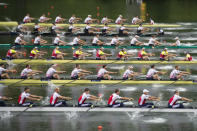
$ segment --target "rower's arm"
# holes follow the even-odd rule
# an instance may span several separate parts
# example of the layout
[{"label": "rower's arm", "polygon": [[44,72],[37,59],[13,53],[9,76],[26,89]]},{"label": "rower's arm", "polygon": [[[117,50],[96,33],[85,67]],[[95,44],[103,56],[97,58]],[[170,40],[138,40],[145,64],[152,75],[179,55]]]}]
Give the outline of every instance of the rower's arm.
[{"label": "rower's arm", "polygon": [[185,97],[182,97],[181,100],[191,102],[194,101]]},{"label": "rower's arm", "polygon": [[87,73],[93,73],[93,72],[85,70],[81,70],[82,72]]},{"label": "rower's arm", "polygon": [[40,99],[39,98],[35,98],[30,96],[26,98],[30,100],[40,101]]},{"label": "rower's arm", "polygon": [[129,100],[127,101],[135,100],[133,98],[123,97],[119,98],[122,100]]},{"label": "rower's arm", "polygon": [[72,100],[72,98],[71,97],[59,96],[60,99],[67,100]]},{"label": "rower's arm", "polygon": [[92,95],[91,94],[89,99],[91,100],[95,100],[98,101],[102,98]]},{"label": "rower's arm", "polygon": [[108,70],[107,74],[117,74],[117,72],[109,72]]},{"label": "rower's arm", "polygon": [[157,97],[151,96],[147,99],[150,100],[154,101],[158,101],[161,100]]},{"label": "rower's arm", "polygon": [[56,73],[60,74],[65,73],[67,72],[65,71],[56,71]]},{"label": "rower's arm", "polygon": [[35,95],[30,95],[30,97],[37,98],[43,99],[42,98],[44,97]]}]

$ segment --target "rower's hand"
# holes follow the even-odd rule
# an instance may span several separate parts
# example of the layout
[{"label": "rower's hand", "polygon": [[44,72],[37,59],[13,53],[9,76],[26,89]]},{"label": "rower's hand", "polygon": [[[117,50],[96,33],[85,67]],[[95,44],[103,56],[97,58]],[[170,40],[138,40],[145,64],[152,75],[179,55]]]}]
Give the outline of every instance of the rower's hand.
[{"label": "rower's hand", "polygon": [[38,99],[37,100],[37,101],[41,101],[41,98],[40,98]]},{"label": "rower's hand", "polygon": [[189,99],[188,102],[192,102],[194,100]]},{"label": "rower's hand", "polygon": [[43,99],[43,96],[39,96],[40,99]]},{"label": "rower's hand", "polygon": [[134,99],[133,98],[129,98],[129,101],[133,101]]},{"label": "rower's hand", "polygon": [[14,73],[18,72],[15,70],[10,71],[13,73]]}]

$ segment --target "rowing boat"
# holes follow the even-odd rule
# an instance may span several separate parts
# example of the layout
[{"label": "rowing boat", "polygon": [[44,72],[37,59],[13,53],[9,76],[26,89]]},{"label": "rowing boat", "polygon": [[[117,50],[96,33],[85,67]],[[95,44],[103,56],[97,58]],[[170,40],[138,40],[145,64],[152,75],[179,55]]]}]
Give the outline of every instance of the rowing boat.
[{"label": "rowing boat", "polygon": [[50,83],[59,84],[67,84],[65,83],[74,84],[120,84],[118,83],[125,84],[171,84],[171,83],[179,85],[182,84],[188,84],[186,85],[193,84],[197,84],[197,82],[189,81],[175,81],[177,82],[171,81],[158,81],[154,80],[156,81],[142,80],[43,80],[27,79],[26,80],[20,79],[2,79],[1,81],[0,79],[0,84],[14,84],[14,83],[27,85],[30,84],[46,84]]},{"label": "rowing boat", "polygon": [[[102,108],[97,107],[89,110],[89,112],[147,112],[164,113],[197,113],[197,109],[175,109],[163,108],[159,108],[151,109],[151,110],[147,108],[106,108],[108,107]],[[29,109],[25,111],[28,112],[88,112],[86,111],[90,108],[84,107],[34,107]],[[8,112],[6,111],[15,112],[20,112],[24,111],[27,107],[1,107],[0,110],[0,112]]]},{"label": "rowing boat", "polygon": [[34,59],[33,60],[29,59],[12,59],[14,60],[9,61],[11,60],[0,60],[0,63],[10,63],[10,62],[14,64],[33,64],[37,65],[42,64],[55,64],[53,63],[60,64],[68,64],[66,63],[73,64],[115,64],[113,63],[118,64],[197,64],[197,61],[160,61],[156,60],[152,61],[134,60],[122,61],[124,60],[53,60],[49,59],[51,60]]},{"label": "rowing boat", "polygon": [[[163,27],[161,28],[165,27],[167,28],[168,27],[179,27],[182,25],[176,24],[158,24],[160,23],[152,25],[148,24],[143,24],[143,27]],[[14,21],[10,22],[0,22],[0,26],[17,26],[18,24],[18,22]],[[53,25],[50,23],[39,23],[40,26],[44,26],[48,27]],[[103,27],[105,25],[101,24],[90,24],[93,26],[99,27]],[[133,25],[125,24],[126,27],[137,27],[140,25]],[[58,26],[67,27],[70,25],[68,24],[57,24]],[[87,25],[85,24],[74,24],[74,26],[76,26],[83,27]],[[34,23],[27,23],[23,25],[29,26],[33,26],[36,24]],[[116,27],[121,25],[112,24],[109,24],[110,27]]]},{"label": "rowing boat", "polygon": [[[120,48],[120,49],[124,48],[129,49],[142,49],[140,48],[152,49],[152,47],[150,46],[117,46],[103,45],[102,47],[112,49]],[[171,49],[197,49],[197,46],[188,46],[184,45],[182,46],[155,46],[154,49],[162,49],[166,48]],[[40,46],[34,45],[22,45],[19,47],[24,48],[32,48],[36,46],[40,48],[54,48],[57,46],[51,45],[44,45]],[[97,46],[88,45],[84,46],[81,46],[82,48],[87,49],[95,49],[100,48],[100,46]],[[67,45],[65,46],[58,46],[61,48],[70,48],[74,47],[78,48],[78,46]],[[6,47],[8,48],[12,46],[12,44],[0,44],[0,47]]]}]

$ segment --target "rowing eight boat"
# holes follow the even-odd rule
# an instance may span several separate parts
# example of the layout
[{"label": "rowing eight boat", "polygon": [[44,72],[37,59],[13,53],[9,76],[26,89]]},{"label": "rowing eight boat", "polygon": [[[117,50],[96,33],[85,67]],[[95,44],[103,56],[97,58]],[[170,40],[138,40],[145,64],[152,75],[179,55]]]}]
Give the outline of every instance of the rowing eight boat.
[{"label": "rowing eight boat", "polygon": [[41,80],[29,79],[25,80],[19,79],[2,79],[1,81],[0,79],[0,84],[11,84],[18,83],[14,85],[21,84],[27,85],[30,84],[48,84],[50,82],[50,83],[59,84],[63,84],[67,85],[64,83],[75,84],[120,84],[118,83],[125,84],[171,84],[171,83],[179,85],[182,84],[197,84],[197,82],[189,81],[175,81],[177,82],[171,81],[158,81],[154,80],[156,81],[142,80],[99,80],[101,81],[97,80],[49,80],[49,81],[45,80]]},{"label": "rowing eight boat", "polygon": [[14,60],[9,61],[11,60],[0,60],[0,63],[6,63],[11,62],[15,64],[33,64],[37,65],[44,64],[55,64],[53,63],[60,64],[64,64],[68,63],[73,64],[84,64],[82,63],[87,64],[109,64],[113,63],[118,64],[197,64],[197,61],[160,61],[156,60],[152,61],[134,60],[125,61],[121,60],[53,60],[49,59],[51,60],[34,59],[36,60],[32,59],[34,60],[28,59],[12,59]]},{"label": "rowing eight boat", "polygon": [[[147,108],[106,108],[108,107],[102,108],[97,107],[92,109],[88,111],[91,112],[147,112],[164,113],[197,113],[197,109],[179,109],[159,108],[151,109],[151,110]],[[29,109],[25,111],[28,112],[88,112],[86,111],[90,108],[84,107],[34,107]],[[6,111],[15,112],[20,112],[24,111],[27,107],[1,107],[0,110],[0,112],[8,112]]]}]

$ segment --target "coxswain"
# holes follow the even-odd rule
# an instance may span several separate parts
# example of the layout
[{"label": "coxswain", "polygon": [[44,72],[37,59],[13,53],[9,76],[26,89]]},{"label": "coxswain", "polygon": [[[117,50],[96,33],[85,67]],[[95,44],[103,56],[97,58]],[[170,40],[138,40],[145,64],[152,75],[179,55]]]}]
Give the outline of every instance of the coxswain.
[{"label": "coxswain", "polygon": [[149,28],[146,28],[141,25],[143,24],[139,24],[138,28],[137,29],[137,34],[140,35],[141,35],[146,32],[149,31]]},{"label": "coxswain", "polygon": [[133,66],[129,66],[127,70],[124,72],[123,77],[122,79],[125,80],[129,79],[129,80],[133,79],[133,80],[137,79],[135,77],[139,75],[141,73],[135,72],[133,70]]},{"label": "coxswain", "polygon": [[125,24],[121,24],[121,27],[119,29],[119,36],[128,35],[129,34],[128,30],[129,31],[133,30],[131,28],[127,28],[123,25]]},{"label": "coxswain", "polygon": [[74,80],[83,78],[83,77],[92,73],[93,73],[93,72],[82,69],[81,69],[79,64],[76,64],[76,65],[72,72],[71,73],[71,79],[75,79]]},{"label": "coxswain", "polygon": [[68,28],[68,32],[71,33],[75,33],[81,30],[80,28],[76,27],[71,23],[70,23]]},{"label": "coxswain", "polygon": [[99,39],[99,38],[100,37],[98,33],[93,39],[92,42],[92,46],[101,46],[105,43],[100,40]]},{"label": "coxswain", "polygon": [[56,18],[55,21],[55,23],[62,23],[66,21],[66,19],[64,17],[63,19],[60,13]]},{"label": "coxswain", "polygon": [[[51,95],[50,100],[50,106],[53,107],[67,107],[68,106],[66,102],[67,101],[72,100],[72,98],[70,97],[61,96],[59,93],[60,93],[60,89],[57,87],[56,87],[53,94]],[[59,100],[60,99],[62,100]]]},{"label": "coxswain", "polygon": [[99,31],[99,29],[92,27],[88,22],[84,29],[84,34],[87,35],[92,35],[96,32],[94,31]]},{"label": "coxswain", "polygon": [[122,48],[120,52],[119,50],[119,53],[117,55],[117,60],[127,60],[129,56],[130,57],[134,55],[132,54],[128,54],[128,53],[124,47],[123,50]]},{"label": "coxswain", "polygon": [[40,73],[42,73],[42,71],[34,70],[32,70],[30,65],[29,64],[25,66],[27,67],[23,69],[20,76],[21,76],[21,79],[29,79],[29,78],[39,74]]},{"label": "coxswain", "polygon": [[11,97],[1,96],[0,97],[0,107],[5,107],[6,105],[5,101],[8,101],[13,99]]},{"label": "coxswain", "polygon": [[32,20],[36,19],[29,16],[31,15],[27,14],[26,15],[23,20],[23,23],[31,23],[32,21]]},{"label": "coxswain", "polygon": [[37,35],[35,38],[33,43],[35,44],[33,45],[39,46],[47,43],[47,41],[41,38],[41,35]]},{"label": "coxswain", "polygon": [[168,108],[184,108],[184,107],[183,103],[178,103],[176,102],[180,100],[183,101],[191,102],[194,101],[185,97],[181,97],[178,90],[175,90],[174,94],[169,100],[168,104]]},{"label": "coxswain", "polygon": [[92,19],[92,16],[91,15],[87,15],[89,16],[85,18],[84,23],[87,24],[89,23],[90,24],[94,23],[96,21],[97,23],[98,19]]},{"label": "coxswain", "polygon": [[156,40],[156,36],[154,34],[149,40],[148,44],[150,45],[148,46],[159,46],[163,44],[161,43],[160,42]]},{"label": "coxswain", "polygon": [[85,59],[85,57],[92,55],[85,52],[83,52],[81,47],[79,47],[73,54],[73,58],[74,60],[81,59],[79,60]]},{"label": "coxswain", "polygon": [[154,25],[155,23],[153,19],[151,17],[150,19],[150,25]]},{"label": "coxswain", "polygon": [[103,65],[101,69],[100,68],[97,75],[97,79],[100,80],[109,80],[113,77],[110,76],[110,74],[117,74],[117,72],[111,72],[106,70],[107,66],[108,65]]},{"label": "coxswain", "polygon": [[49,18],[45,16],[47,15],[43,14],[39,19],[38,21],[41,23],[45,23],[52,19],[53,18]]},{"label": "coxswain", "polygon": [[53,43],[54,46],[62,46],[66,44],[67,42],[61,40],[60,38],[60,34],[57,34],[57,35],[54,40]]},{"label": "coxswain", "polygon": [[155,54],[151,53],[147,53],[145,50],[145,48],[141,48],[143,49],[139,51],[138,54],[138,60],[150,60],[151,55],[152,56],[155,56]]},{"label": "coxswain", "polygon": [[73,40],[73,46],[75,46],[86,45],[87,43],[83,40],[80,39],[80,35],[77,35]]},{"label": "coxswain", "polygon": [[138,104],[140,108],[154,108],[155,107],[153,103],[151,102],[146,102],[147,100],[152,101],[160,101],[160,98],[154,96],[150,96],[149,93],[149,92],[146,88],[145,90],[144,88],[143,93],[140,97],[138,101]]},{"label": "coxswain", "polygon": [[19,45],[25,45],[29,42],[27,42],[22,38],[25,37],[21,34],[18,35],[20,36],[17,36],[14,42],[14,43],[16,46]]},{"label": "coxswain", "polygon": [[107,24],[113,21],[114,20],[110,19],[106,16],[104,16],[101,21],[101,24]]},{"label": "coxswain", "polygon": [[26,102],[26,100],[35,101],[39,101],[44,97],[30,94],[30,89],[27,87],[25,87],[24,92],[21,93],[18,99],[18,102],[19,106],[28,107],[33,106],[34,105],[35,107],[34,103],[32,102]]},{"label": "coxswain", "polygon": [[67,72],[65,71],[58,71],[55,69],[59,66],[56,64],[54,64],[47,70],[46,75],[46,79],[58,79],[59,81],[60,77],[59,74],[62,74]]},{"label": "coxswain", "polygon": [[180,37],[175,37],[175,41],[176,39],[175,43],[172,43],[171,46],[181,46],[181,44],[179,38]]},{"label": "coxswain", "polygon": [[161,52],[160,56],[160,60],[170,60],[170,58],[178,56],[176,54],[168,53],[167,48],[163,48],[165,49]]},{"label": "coxswain", "polygon": [[65,55],[67,55],[67,53],[64,53],[60,51],[58,46],[53,50],[51,58],[54,59],[59,59],[63,60]]},{"label": "coxswain", "polygon": [[179,70],[179,66],[175,66],[175,67],[170,74],[170,80],[176,81],[179,80],[183,80],[183,78],[181,77],[192,74],[190,72],[182,71]]},{"label": "coxswain", "polygon": [[127,19],[123,19],[123,16],[122,15],[118,15],[120,16],[116,19],[115,24],[123,24],[126,20],[127,22]]},{"label": "coxswain", "polygon": [[146,77],[147,80],[160,80],[162,79],[158,76],[161,75],[162,75],[166,73],[167,72],[158,71],[155,69],[155,65],[151,65],[151,67],[148,71]]},{"label": "coxswain", "polygon": [[120,90],[119,89],[115,89],[115,92],[109,97],[108,102],[108,107],[113,107],[114,108],[119,107],[123,107],[124,105],[124,103],[122,102],[117,102],[117,100],[125,100],[129,101],[134,100],[133,98],[125,97],[118,96],[120,95]]},{"label": "coxswain", "polygon": [[131,39],[130,44],[132,46],[139,46],[143,44],[143,42],[141,42],[138,40],[139,36],[137,35],[136,35]]},{"label": "coxswain", "polygon": [[136,16],[134,18],[133,16],[132,23],[133,24],[139,24],[143,22],[144,21],[138,18],[140,17]]},{"label": "coxswain", "polygon": [[112,39],[110,43],[112,47],[113,46],[119,46],[125,44],[119,40],[118,35],[115,35]]},{"label": "coxswain", "polygon": [[72,24],[76,23],[81,20],[83,20],[81,18],[77,18],[74,13],[70,19],[69,18],[69,23]]},{"label": "coxswain", "polygon": [[192,61],[193,58],[192,57],[190,53],[188,52],[187,52],[185,57],[186,58],[182,60],[185,61]]},{"label": "coxswain", "polygon": [[89,88],[85,88],[83,93],[78,99],[78,107],[91,107],[94,105],[90,102],[86,102],[86,100],[100,101],[101,99],[101,98],[90,94],[90,89]]},{"label": "coxswain", "polygon": [[10,79],[8,72],[9,73],[15,73],[18,71],[14,70],[11,70],[5,69],[5,65],[4,64],[0,64],[0,79]]},{"label": "coxswain", "polygon": [[98,49],[96,53],[96,60],[107,60],[107,56],[111,56],[112,55],[104,52],[103,53],[104,48],[102,47]]},{"label": "coxswain", "polygon": [[42,56],[46,54],[47,54],[47,52],[41,51],[38,50],[38,47],[35,47],[31,50],[29,58],[32,59],[42,59]]},{"label": "coxswain", "polygon": [[15,49],[17,48],[14,46],[12,47],[10,48],[12,49],[9,49],[6,55],[6,59],[12,60],[13,59],[17,59],[23,54],[24,56],[24,52],[16,51]]}]

